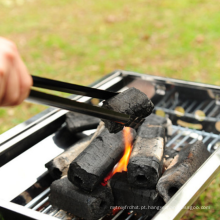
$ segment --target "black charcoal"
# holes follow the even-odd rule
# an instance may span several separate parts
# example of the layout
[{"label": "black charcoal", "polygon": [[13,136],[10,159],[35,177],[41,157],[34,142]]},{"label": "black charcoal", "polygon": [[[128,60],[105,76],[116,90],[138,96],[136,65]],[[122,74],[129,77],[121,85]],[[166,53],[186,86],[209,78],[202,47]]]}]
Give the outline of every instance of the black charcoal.
[{"label": "black charcoal", "polygon": [[63,176],[67,175],[67,172],[69,168],[70,163],[84,150],[86,149],[93,139],[95,139],[104,129],[104,123],[102,122],[100,122],[100,124],[97,129],[95,133],[93,135],[86,137],[82,139],[72,146],[62,153],[52,160],[46,164],[45,163],[45,167],[49,170],[50,175],[55,179],[59,179],[62,175]]},{"label": "black charcoal", "polygon": [[[96,137],[84,151],[75,159],[73,161],[70,165],[68,172],[68,177],[71,182],[77,186],[87,191],[91,191],[95,189],[96,186],[100,184],[107,175],[113,168],[123,155],[125,146],[124,136],[122,131],[116,134],[110,134],[108,130],[105,128],[100,135]],[[131,130],[132,141],[135,137],[136,132],[132,129],[129,129]]]},{"label": "black charcoal", "polygon": [[[154,106],[150,99],[143,93],[137,89],[135,88],[131,88],[103,102],[103,107],[117,112],[124,113],[130,115],[134,117],[144,118],[151,114],[152,110],[153,110]],[[108,129],[110,133],[116,133],[121,130],[122,130],[124,126],[118,123],[111,121],[107,120],[103,120],[105,123],[106,128]]]},{"label": "black charcoal", "polygon": [[147,189],[139,188],[131,186],[130,185],[127,180],[127,175],[126,171],[121,173],[117,173],[109,180],[112,191],[114,198],[114,205],[117,206],[127,207],[127,209],[129,209],[133,210],[138,213],[141,213],[145,215],[152,216],[156,214],[162,207],[164,204],[163,200],[155,189]]},{"label": "black charcoal", "polygon": [[102,217],[111,211],[109,206],[113,206],[113,198],[111,190],[107,187],[101,186],[92,192],[88,193],[81,190],[70,182],[67,177],[62,178],[53,182],[50,188],[51,190],[49,198],[50,204],[73,214],[79,217],[89,220],[96,220]]},{"label": "black charcoal", "polygon": [[130,184],[135,186],[142,187],[150,189],[155,188],[157,183],[159,179],[162,174],[163,166],[163,161],[165,142],[165,127],[160,125],[154,125],[142,124],[139,128],[137,133],[137,137],[133,145],[133,150],[132,150],[128,165],[128,180]]},{"label": "black charcoal", "polygon": [[82,114],[72,112],[68,112],[66,115],[66,119],[67,127],[68,128],[70,132],[75,133],[91,129],[95,129],[97,127],[101,120],[98,118]]},{"label": "black charcoal", "polygon": [[166,203],[167,202],[170,201],[169,200],[178,190],[193,174],[204,162],[209,156],[210,154],[207,150],[206,146],[201,142],[203,141],[197,141],[193,144],[190,144],[186,147],[181,150],[178,155],[176,155],[171,163],[160,179],[157,185],[157,190]]}]

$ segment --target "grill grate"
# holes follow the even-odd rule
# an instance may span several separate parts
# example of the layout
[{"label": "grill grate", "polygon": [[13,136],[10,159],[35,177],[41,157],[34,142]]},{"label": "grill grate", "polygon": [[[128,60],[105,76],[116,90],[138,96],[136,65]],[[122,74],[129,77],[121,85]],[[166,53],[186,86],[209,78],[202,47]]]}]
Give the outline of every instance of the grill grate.
[{"label": "grill grate", "polygon": [[184,116],[192,119],[196,119],[195,114],[197,110],[199,110],[203,112],[205,116],[204,120],[206,121],[213,122],[220,120],[220,107],[219,103],[215,100],[207,100],[200,102],[202,101],[196,100],[181,100],[179,97],[178,93],[175,93],[175,91],[168,91],[164,96],[157,104],[155,107],[155,110],[161,110],[168,114],[176,115],[177,114],[175,110],[175,108],[179,106],[183,108],[184,110]]},{"label": "grill grate", "polygon": [[[193,143],[197,140],[203,140],[203,142],[207,147],[208,151],[213,152],[220,144],[220,136],[215,134],[206,132],[204,131],[200,131],[173,125],[172,128],[172,135],[167,142],[166,147],[173,147],[174,149],[178,149],[182,147],[186,144],[189,143]],[[49,198],[50,188],[48,188],[45,190],[33,199],[27,204],[24,206],[26,207],[55,217],[59,219],[72,220],[76,220],[79,219],[70,214],[64,211],[54,207],[50,205],[48,200]],[[122,219],[128,220],[131,219],[135,219],[142,220],[147,219],[147,216],[142,216],[140,217],[136,216],[134,212],[132,211],[125,210],[121,210],[114,216],[112,218],[108,217],[107,219],[113,219],[111,220]],[[104,217],[100,219],[106,219],[106,217]]]}]

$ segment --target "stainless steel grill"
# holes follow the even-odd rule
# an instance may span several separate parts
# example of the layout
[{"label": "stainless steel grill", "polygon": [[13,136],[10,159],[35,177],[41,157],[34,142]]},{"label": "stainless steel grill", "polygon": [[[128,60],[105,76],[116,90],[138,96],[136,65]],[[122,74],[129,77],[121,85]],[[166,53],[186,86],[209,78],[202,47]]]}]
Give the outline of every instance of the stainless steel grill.
[{"label": "stainless steel grill", "polygon": [[[170,79],[121,71],[116,71],[92,85],[94,88],[107,89],[114,91],[121,91],[130,86],[136,81],[151,84],[154,88],[154,93],[152,99],[155,104],[155,110],[163,110],[171,119],[174,124],[172,127],[172,136],[168,138],[166,146],[178,149],[182,147],[187,143],[193,143],[198,139],[203,141],[212,155],[202,166],[158,213],[153,219],[178,219],[184,212],[184,206],[191,205],[198,196],[218,173],[220,169],[220,139],[219,132],[216,128],[216,124],[220,119],[220,104],[219,99],[220,89],[219,87]],[[49,176],[44,166],[44,164],[65,150],[55,143],[56,135],[55,131],[65,122],[65,115],[67,111],[52,108],[28,121],[16,127],[0,136],[0,160],[2,157],[0,175],[4,177],[0,184],[0,198],[5,201],[0,201],[0,211],[10,210],[10,215],[13,216],[17,213],[30,219],[78,219],[77,217],[51,206],[48,201],[50,191],[49,186],[53,180],[47,179],[43,187],[39,187],[41,180]],[[132,211],[126,210],[121,210],[117,214],[103,217],[102,219],[137,219],[141,220],[145,219],[149,219],[148,216],[141,216]],[[197,130],[181,126],[176,122],[180,119],[189,122],[197,122],[203,124],[203,130]],[[197,95],[200,92],[207,95],[204,99],[186,98],[180,94],[184,92],[184,88],[192,91],[196,90]],[[196,110],[200,110],[206,115],[202,122],[196,119],[195,114]],[[91,102],[90,97],[72,96],[73,99],[83,102]],[[183,115],[179,116],[175,109],[180,105],[185,111]],[[25,200],[21,202],[20,197],[25,195],[29,195]],[[31,192],[35,189],[35,193]]]},{"label": "stainless steel grill", "polygon": [[[183,147],[184,142],[192,143],[196,141],[198,139],[202,140],[206,144],[207,148],[209,151],[213,151],[217,148],[220,143],[220,136],[215,134],[208,133],[203,131],[199,131],[185,128],[178,126],[172,126],[173,133],[166,145],[166,147],[171,147],[169,146],[176,145],[172,148],[176,149],[181,148],[182,145]],[[65,219],[65,220],[69,219],[76,220],[77,218],[70,214],[64,211],[57,208],[51,206],[48,201],[49,198],[50,188],[48,188],[45,190],[33,199],[27,204],[24,206],[31,209],[39,211],[39,212],[53,216],[59,219]],[[127,220],[133,218],[134,218],[135,212],[126,210],[120,210],[116,215],[111,217],[112,220],[121,219],[121,215],[124,214],[123,219]],[[140,216],[142,217],[136,219],[140,219],[139,220],[147,218],[147,216]]]}]

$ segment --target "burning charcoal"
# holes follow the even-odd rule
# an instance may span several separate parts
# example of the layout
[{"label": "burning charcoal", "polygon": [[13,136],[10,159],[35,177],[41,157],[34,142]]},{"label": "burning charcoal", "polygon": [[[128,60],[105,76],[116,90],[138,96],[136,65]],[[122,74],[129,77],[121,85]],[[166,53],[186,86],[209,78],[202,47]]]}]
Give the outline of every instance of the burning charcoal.
[{"label": "burning charcoal", "polygon": [[117,206],[122,206],[124,207],[125,205],[136,212],[151,216],[155,215],[158,210],[164,205],[164,202],[155,189],[144,189],[132,187],[129,184],[127,180],[127,175],[127,172],[117,173],[109,180],[112,191],[114,199],[114,205]]},{"label": "burning charcoal", "polygon": [[98,125],[100,123],[100,119],[98,118],[86,115],[72,112],[68,112],[66,115],[66,119],[67,127],[71,133],[72,132],[75,133],[91,129],[95,129]]},{"label": "burning charcoal", "polygon": [[164,157],[163,164],[163,171],[165,171],[171,163],[172,162],[174,158],[179,152],[174,149],[169,147],[165,147]]},{"label": "burning charcoal", "polygon": [[[70,165],[68,172],[68,177],[71,182],[75,185],[87,191],[93,191],[95,187],[103,181],[103,180],[112,169],[122,156],[125,148],[125,142],[122,131],[116,134],[110,134],[106,127],[101,134],[97,138],[93,140],[87,148],[75,159],[73,161]],[[132,142],[136,133],[132,128],[131,130]]]},{"label": "burning charcoal", "polygon": [[163,165],[163,160],[165,141],[165,130],[164,126],[158,125],[152,125],[142,124],[138,129],[136,141],[134,142],[132,151],[128,165],[128,180],[130,184],[140,187],[144,187],[150,189],[155,187],[162,173]]},{"label": "burning charcoal", "polygon": [[51,192],[49,198],[49,200],[52,205],[64,210],[84,219],[92,220],[96,220],[100,218],[110,212],[110,208],[113,204],[113,197],[111,191],[108,187],[101,186],[96,189],[92,192],[86,192],[82,191],[77,187],[70,182],[66,176],[64,178],[54,181],[51,186]]},{"label": "burning charcoal", "polygon": [[209,156],[210,154],[207,150],[205,145],[200,141],[198,141],[193,144],[190,144],[179,152],[179,154],[175,156],[175,157],[169,166],[160,179],[157,185],[157,190],[159,193],[163,198],[165,202],[168,202],[169,200],[178,190],[193,174],[203,163]]},{"label": "burning charcoal", "polygon": [[67,172],[69,168],[70,163],[90,144],[92,140],[98,136],[104,129],[104,123],[102,122],[100,122],[100,124],[97,129],[97,130],[92,136],[86,137],[79,141],[71,147],[69,148],[64,152],[46,164],[45,165],[46,168],[48,168],[50,174],[54,179],[58,179],[62,176],[67,175]]},{"label": "burning charcoal", "polygon": [[156,114],[152,114],[148,116],[143,123],[143,124],[150,125],[161,125],[165,126],[166,130],[166,134],[170,136],[172,135],[172,123],[170,119],[169,118],[165,118],[157,115]]},{"label": "burning charcoal", "polygon": [[[103,107],[112,110],[122,113],[124,113],[132,116],[137,117],[143,118],[151,114],[152,111],[154,107],[153,103],[148,98],[145,94],[135,88],[131,88],[127,90],[103,102]],[[114,121],[103,120],[105,123],[106,128],[108,129],[110,133],[116,133],[121,130],[122,130],[124,126],[120,124],[113,122]]]}]

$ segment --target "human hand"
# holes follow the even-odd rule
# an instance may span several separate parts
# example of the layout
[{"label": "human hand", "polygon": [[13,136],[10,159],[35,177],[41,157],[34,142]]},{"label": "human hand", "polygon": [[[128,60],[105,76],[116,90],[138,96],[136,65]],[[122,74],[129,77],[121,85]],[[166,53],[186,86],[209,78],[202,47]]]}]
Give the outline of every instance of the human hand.
[{"label": "human hand", "polygon": [[0,106],[12,106],[20,104],[29,94],[30,90],[31,85],[32,86],[33,82],[32,78],[28,72],[28,71],[20,56],[15,44],[12,42],[4,38],[0,37]]}]

